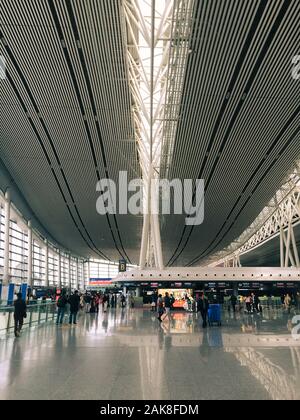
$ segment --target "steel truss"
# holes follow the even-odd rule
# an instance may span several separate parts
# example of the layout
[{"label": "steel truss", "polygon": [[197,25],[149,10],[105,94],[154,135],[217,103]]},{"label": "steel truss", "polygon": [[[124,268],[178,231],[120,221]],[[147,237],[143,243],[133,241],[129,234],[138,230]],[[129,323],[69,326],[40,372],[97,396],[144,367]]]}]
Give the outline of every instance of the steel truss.
[{"label": "steel truss", "polygon": [[300,221],[300,163],[297,163],[295,170],[284,185],[278,190],[275,196],[263,210],[251,225],[243,233],[238,239],[233,242],[230,246],[211,257],[207,262],[207,266],[214,267],[221,265],[225,267],[241,267],[240,256],[253,250],[257,247],[279,235],[280,237],[280,253],[281,267],[300,267],[299,256],[294,233],[294,228]]},{"label": "steel truss", "polygon": [[140,268],[154,265],[162,269],[163,263],[159,222],[158,215],[156,210],[159,198],[152,190],[153,180],[160,178],[161,167],[166,168],[170,163],[176,129],[179,117],[180,106],[184,76],[189,49],[189,40],[192,26],[191,22],[193,10],[194,0],[124,0],[123,7],[125,27],[124,34],[126,38],[128,69],[132,102],[132,115],[135,131],[135,136],[144,184],[144,218],[140,260]]}]

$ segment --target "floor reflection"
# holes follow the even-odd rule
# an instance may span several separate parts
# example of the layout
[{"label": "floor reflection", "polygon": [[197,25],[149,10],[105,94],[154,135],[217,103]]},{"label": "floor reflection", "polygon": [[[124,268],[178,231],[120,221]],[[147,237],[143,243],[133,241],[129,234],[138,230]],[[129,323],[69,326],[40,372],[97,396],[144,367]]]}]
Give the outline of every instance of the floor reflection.
[{"label": "floor reflection", "polygon": [[9,338],[0,340],[0,399],[31,399],[46,398],[134,399],[138,398],[151,399],[281,399],[300,399],[300,341],[292,337],[292,317],[280,312],[272,311],[259,315],[223,312],[222,327],[211,327],[203,330],[201,320],[197,314],[182,312],[174,312],[160,324],[155,314],[147,310],[124,308],[97,314],[81,314],[78,326],[56,326],[51,324],[31,331],[24,332],[20,339]]}]

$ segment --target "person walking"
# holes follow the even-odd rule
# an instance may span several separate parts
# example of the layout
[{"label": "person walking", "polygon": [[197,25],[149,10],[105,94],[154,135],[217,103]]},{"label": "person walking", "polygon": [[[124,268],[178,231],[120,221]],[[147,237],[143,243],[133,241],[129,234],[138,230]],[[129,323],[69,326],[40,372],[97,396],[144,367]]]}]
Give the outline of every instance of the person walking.
[{"label": "person walking", "polygon": [[77,324],[76,319],[77,319],[77,315],[79,308],[80,302],[80,298],[76,289],[75,292],[70,296],[69,301],[70,307],[70,311],[69,324]]},{"label": "person walking", "polygon": [[206,328],[207,326],[207,317],[208,313],[209,305],[208,299],[205,296],[203,292],[199,297],[197,303],[197,312],[200,312],[201,314],[202,319],[203,323],[202,324],[203,328]]},{"label": "person walking", "polygon": [[232,307],[234,314],[236,311],[237,297],[233,294],[233,296],[232,294],[230,298],[231,306]]},{"label": "person walking", "polygon": [[91,302],[92,298],[90,294],[86,293],[84,297],[85,305],[85,312],[88,313],[90,312],[91,304]]},{"label": "person walking", "polygon": [[257,313],[261,312],[260,311],[260,300],[258,296],[254,293],[252,293],[253,310]]},{"label": "person walking", "polygon": [[68,302],[65,292],[63,291],[61,295],[59,297],[57,301],[57,316],[56,325],[64,323],[63,322],[63,321],[66,309],[66,306]]},{"label": "person walking", "polygon": [[164,318],[165,320],[168,316],[168,319],[170,319],[171,301],[168,291],[167,293],[166,291],[165,296],[163,300],[165,312],[166,314]]},{"label": "person walking", "polygon": [[159,322],[162,322],[162,319],[161,318],[164,312],[164,304],[163,299],[161,294],[160,293],[157,300],[157,304],[158,318]]},{"label": "person walking", "polygon": [[17,299],[14,303],[14,331],[15,337],[19,337],[24,322],[24,318],[26,318],[26,313],[27,307],[25,302],[22,298],[22,293],[18,293],[17,295]]},{"label": "person walking", "polygon": [[126,298],[122,293],[121,298],[121,302],[122,308],[124,308],[126,304]]}]

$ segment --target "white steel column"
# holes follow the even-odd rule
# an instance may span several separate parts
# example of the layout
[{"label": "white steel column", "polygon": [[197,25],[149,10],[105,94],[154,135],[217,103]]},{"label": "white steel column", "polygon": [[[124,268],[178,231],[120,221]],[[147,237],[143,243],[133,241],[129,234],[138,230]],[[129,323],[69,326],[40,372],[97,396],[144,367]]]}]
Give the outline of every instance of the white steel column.
[{"label": "white steel column", "polygon": [[294,230],[292,224],[291,225],[291,234],[293,249],[293,251],[295,259],[296,267],[300,267],[299,255],[297,247],[297,245],[295,237]]},{"label": "white steel column", "polygon": [[[87,285],[89,285],[91,275],[90,274],[90,260],[88,260],[88,268],[87,272],[88,278]],[[86,284],[84,284],[84,288],[86,289]]]},{"label": "white steel column", "polygon": [[49,287],[49,250],[48,241],[49,240],[45,239],[45,286],[48,287]]},{"label": "white steel column", "polygon": [[5,226],[4,247],[4,269],[3,284],[6,285],[10,282],[10,228],[10,216],[11,202],[10,191],[11,190],[7,189],[5,195],[5,206],[4,210],[5,216],[4,220]]},{"label": "white steel column", "polygon": [[[152,178],[159,179],[163,157],[171,155],[176,129],[180,114],[181,94],[183,90],[184,75],[189,51],[189,38],[191,31],[194,6],[194,0],[123,0],[124,26],[123,34],[127,48],[127,60],[132,100],[132,115],[144,186],[143,190],[144,202],[144,217],[140,256],[140,269],[152,265],[154,255],[159,268],[163,269],[163,261],[159,220],[159,215],[151,213],[153,196],[151,189]],[[169,151],[163,155],[162,150],[164,146]]]},{"label": "white steel column", "polygon": [[282,225],[280,228],[280,265],[282,269],[285,265],[284,258],[284,230]]},{"label": "white steel column", "polygon": [[68,286],[71,290],[71,255],[69,255],[68,258]]},{"label": "white steel column", "polygon": [[28,222],[28,263],[27,278],[27,282],[28,286],[32,286],[33,284],[32,276],[33,266],[33,246],[32,227],[32,223],[30,219]]},{"label": "white steel column", "polygon": [[76,288],[78,291],[81,287],[79,279],[79,260],[80,259],[76,258]]},{"label": "white steel column", "polygon": [[59,249],[58,252],[58,288],[61,288],[62,283],[61,280],[61,254]]}]

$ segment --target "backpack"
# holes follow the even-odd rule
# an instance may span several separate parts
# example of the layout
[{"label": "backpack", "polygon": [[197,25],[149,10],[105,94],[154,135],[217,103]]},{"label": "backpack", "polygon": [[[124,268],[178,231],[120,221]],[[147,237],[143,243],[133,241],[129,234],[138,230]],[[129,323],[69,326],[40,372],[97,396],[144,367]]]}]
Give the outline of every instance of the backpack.
[{"label": "backpack", "polygon": [[57,307],[60,308],[64,307],[64,297],[62,296],[60,296],[57,302]]}]

